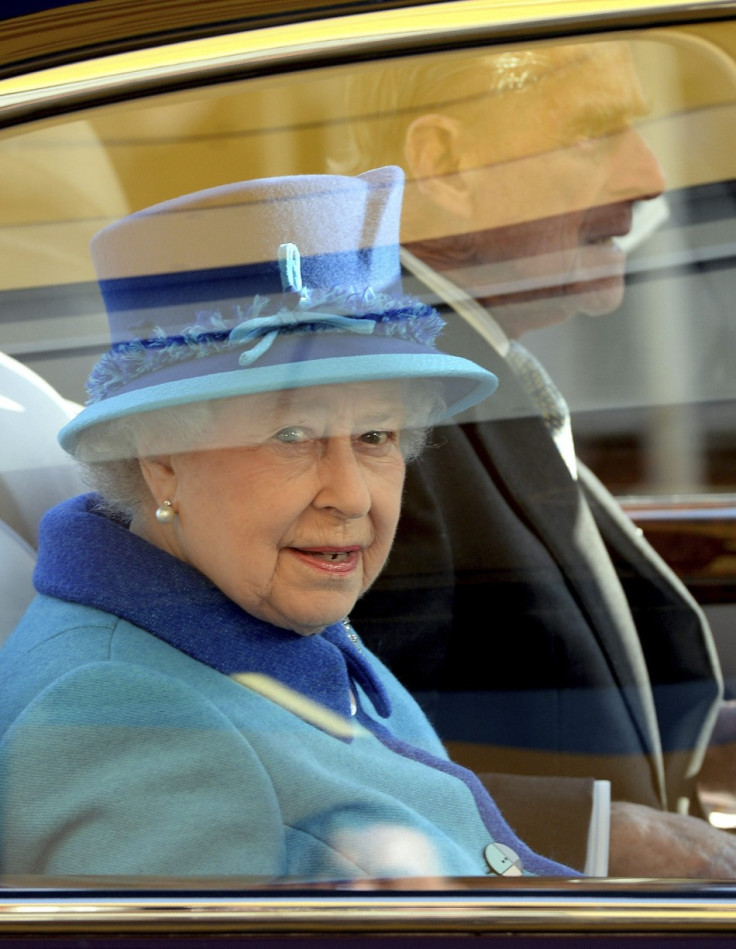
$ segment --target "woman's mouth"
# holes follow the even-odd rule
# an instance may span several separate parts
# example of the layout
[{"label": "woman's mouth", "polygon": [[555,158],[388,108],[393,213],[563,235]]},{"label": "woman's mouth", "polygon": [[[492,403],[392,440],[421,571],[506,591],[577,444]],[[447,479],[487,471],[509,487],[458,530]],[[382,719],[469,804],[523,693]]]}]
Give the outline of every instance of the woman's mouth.
[{"label": "woman's mouth", "polygon": [[357,566],[362,548],[356,545],[347,547],[289,548],[301,561],[321,570],[336,574],[351,573]]}]

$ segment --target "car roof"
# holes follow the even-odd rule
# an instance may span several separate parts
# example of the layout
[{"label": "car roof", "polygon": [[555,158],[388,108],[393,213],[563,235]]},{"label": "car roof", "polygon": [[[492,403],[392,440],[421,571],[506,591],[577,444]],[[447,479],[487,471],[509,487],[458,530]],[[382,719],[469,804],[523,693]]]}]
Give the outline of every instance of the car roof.
[{"label": "car roof", "polygon": [[616,20],[629,26],[662,23],[662,16],[700,18],[724,14],[724,0],[516,0],[512,4],[505,0],[397,0],[213,0],[184,3],[179,0],[85,0],[8,0],[0,6],[0,78],[71,62],[205,36],[368,13],[423,6],[451,6],[471,3],[481,8],[485,22],[502,26],[563,22],[568,25],[581,18],[596,26],[616,26]]},{"label": "car roof", "polygon": [[415,5],[415,0],[223,0],[183,3],[176,0],[110,0],[10,0],[0,6],[0,76],[57,65],[67,62],[204,36],[352,14],[372,10],[398,8]]}]

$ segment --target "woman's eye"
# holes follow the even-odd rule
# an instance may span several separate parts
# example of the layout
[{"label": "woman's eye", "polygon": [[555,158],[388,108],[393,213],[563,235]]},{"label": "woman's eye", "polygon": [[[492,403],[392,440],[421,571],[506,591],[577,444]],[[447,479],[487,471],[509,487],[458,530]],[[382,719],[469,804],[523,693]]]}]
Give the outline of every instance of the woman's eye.
[{"label": "woman's eye", "polygon": [[365,432],[359,437],[359,441],[372,446],[381,446],[396,440],[396,433],[388,431],[378,430]]},{"label": "woman's eye", "polygon": [[274,437],[279,442],[287,444],[301,443],[309,440],[311,436],[308,430],[299,426],[289,426],[277,432]]}]

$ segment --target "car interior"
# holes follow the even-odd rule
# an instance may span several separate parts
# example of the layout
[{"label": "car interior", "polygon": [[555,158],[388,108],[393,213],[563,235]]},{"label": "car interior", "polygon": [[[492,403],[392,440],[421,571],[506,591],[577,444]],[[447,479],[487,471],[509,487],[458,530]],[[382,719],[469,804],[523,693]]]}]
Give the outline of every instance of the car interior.
[{"label": "car interior", "polygon": [[[629,50],[644,105],[624,131],[635,131],[657,162],[666,185],[661,195],[642,195],[629,225],[588,236],[585,250],[626,260],[615,306],[594,301],[579,316],[533,327],[522,341],[554,378],[568,406],[577,457],[617,500],[629,520],[674,572],[709,621],[722,672],[724,702],[736,703],[736,320],[736,20],[599,31],[589,24],[575,36],[529,38],[475,35],[428,49],[409,40],[355,56],[332,45],[305,58],[244,58],[208,80],[207,73],[167,81],[165,70],[127,93],[79,90],[56,111],[48,105],[0,131],[0,432],[0,646],[7,640],[34,596],[33,577],[41,517],[59,502],[87,491],[84,472],[59,445],[56,434],[86,404],[86,377],[110,343],[104,307],[88,246],[99,230],[130,213],[183,194],[235,181],[272,176],[363,172],[380,164],[402,164],[406,173],[405,206],[426,197],[433,186],[397,144],[428,115],[451,114],[447,142],[467,109],[478,131],[500,95],[517,95],[519,87],[469,95],[447,84],[402,99],[388,80],[430,69],[464,69],[486,57],[505,57],[517,67],[552,49],[619,44]],[[487,200],[490,219],[505,202],[511,210],[502,227],[509,251],[467,277],[478,298],[504,302],[516,293],[549,307],[562,292],[543,267],[556,268],[556,248],[540,245],[514,255],[514,228],[543,227],[605,203],[581,186],[594,178],[582,162],[588,152],[622,133],[606,104],[568,140],[533,142],[530,131],[556,109],[575,108],[580,87],[560,88],[520,133],[524,155],[485,160],[473,153],[473,175],[503,168],[508,177]],[[447,702],[418,676],[410,689],[441,733],[461,754],[486,733],[469,719],[478,712],[475,687],[448,686],[453,695]],[[400,566],[373,593],[396,598],[400,628],[412,629],[403,609],[408,594],[424,599],[427,615],[435,609],[431,596],[446,581],[420,531],[412,540],[419,565]],[[704,780],[692,796],[709,826],[736,833],[736,792]],[[491,232],[497,227],[464,211],[450,223],[444,211],[409,235],[407,248],[456,236],[460,226]],[[484,585],[492,607],[495,584],[506,582],[512,593],[519,576],[464,562],[457,554],[457,588]],[[528,404],[491,399],[461,416],[462,424],[500,424],[529,413]],[[545,176],[573,154],[580,190],[545,195]],[[586,736],[587,747],[573,749],[579,773],[608,752],[607,735]],[[372,602],[365,612],[371,647],[392,633]],[[514,757],[551,761],[559,752],[532,746],[498,754],[504,766]],[[521,691],[498,696],[487,706],[502,717],[530,698]],[[514,638],[515,622],[504,615],[494,628],[500,664],[504,656],[503,637]],[[462,659],[473,682],[488,654],[468,650]],[[605,878],[606,857],[582,856]],[[532,188],[536,206],[517,201],[521,186]],[[511,810],[524,795],[524,783],[508,791]],[[484,361],[476,338],[462,355]],[[483,773],[497,770],[471,755],[467,760]],[[320,889],[320,881],[298,881],[301,893]],[[431,286],[423,299],[434,306],[441,295]],[[143,881],[155,892],[173,881]],[[445,272],[466,277],[462,261]],[[440,447],[446,435],[439,425],[432,437]],[[410,660],[421,667],[421,639]],[[577,715],[583,719],[586,705],[577,693]],[[587,847],[597,846],[594,818]],[[455,167],[436,179],[454,182]],[[496,280],[504,289],[483,294]]]}]

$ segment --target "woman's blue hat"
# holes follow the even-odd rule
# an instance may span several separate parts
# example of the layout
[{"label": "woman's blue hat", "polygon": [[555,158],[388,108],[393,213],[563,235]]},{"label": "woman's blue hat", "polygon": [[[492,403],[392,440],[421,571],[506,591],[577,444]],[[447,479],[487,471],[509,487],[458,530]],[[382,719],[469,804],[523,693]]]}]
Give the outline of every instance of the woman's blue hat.
[{"label": "woman's blue hat", "polygon": [[397,167],[385,167],[354,177],[320,175],[284,177],[236,183],[184,196],[130,215],[98,233],[92,243],[92,255],[109,319],[112,346],[92,370],[88,383],[89,401],[81,413],[60,431],[62,447],[73,452],[81,435],[91,426],[151,410],[233,396],[329,384],[402,379],[437,379],[445,384],[446,418],[487,398],[497,388],[496,376],[468,360],[440,352],[433,344],[444,323],[434,308],[402,294],[398,238],[404,175]]}]

